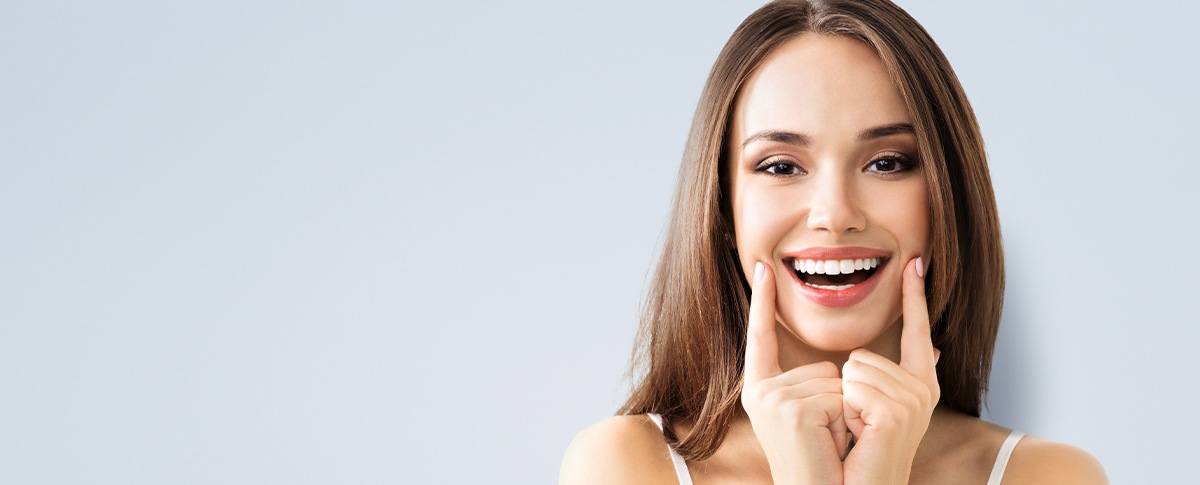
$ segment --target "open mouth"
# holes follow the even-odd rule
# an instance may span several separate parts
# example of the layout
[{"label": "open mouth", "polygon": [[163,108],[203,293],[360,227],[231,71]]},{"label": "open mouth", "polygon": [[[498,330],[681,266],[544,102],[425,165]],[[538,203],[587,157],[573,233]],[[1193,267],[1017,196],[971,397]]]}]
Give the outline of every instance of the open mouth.
[{"label": "open mouth", "polygon": [[891,258],[885,257],[838,260],[818,260],[787,258],[783,262],[795,273],[802,283],[819,289],[839,291],[851,288],[871,278],[878,270],[886,265]]}]

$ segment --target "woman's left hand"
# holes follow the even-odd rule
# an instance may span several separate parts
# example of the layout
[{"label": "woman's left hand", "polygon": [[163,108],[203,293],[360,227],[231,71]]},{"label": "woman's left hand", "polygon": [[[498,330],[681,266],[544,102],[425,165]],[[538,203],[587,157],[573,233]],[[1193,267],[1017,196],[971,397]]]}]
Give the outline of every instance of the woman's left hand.
[{"label": "woman's left hand", "polygon": [[915,257],[905,268],[902,280],[903,318],[900,364],[881,355],[862,348],[852,351],[843,368],[843,402],[845,422],[857,441],[843,463],[845,485],[907,485],[916,451],[927,429],[934,409],[940,398],[940,392],[935,365],[940,352],[932,346],[928,311],[924,289],[924,277],[917,275]]}]

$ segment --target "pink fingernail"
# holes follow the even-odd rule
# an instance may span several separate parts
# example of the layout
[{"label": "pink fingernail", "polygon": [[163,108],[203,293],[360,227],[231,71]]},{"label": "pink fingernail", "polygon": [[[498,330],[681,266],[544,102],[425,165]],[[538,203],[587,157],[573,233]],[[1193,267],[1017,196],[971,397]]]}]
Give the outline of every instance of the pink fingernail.
[{"label": "pink fingernail", "polygon": [[920,256],[916,259],[915,268],[917,273],[919,277],[924,277],[924,267],[923,262]]},{"label": "pink fingernail", "polygon": [[763,262],[756,262],[754,276],[756,282],[761,282],[763,273],[764,273],[763,268]]}]

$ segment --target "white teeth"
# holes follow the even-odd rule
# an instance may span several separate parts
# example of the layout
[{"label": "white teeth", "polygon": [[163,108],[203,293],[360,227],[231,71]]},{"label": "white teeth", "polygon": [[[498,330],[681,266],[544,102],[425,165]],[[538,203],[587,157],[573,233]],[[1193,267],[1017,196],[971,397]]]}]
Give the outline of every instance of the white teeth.
[{"label": "white teeth", "polygon": [[835,260],[825,260],[824,263],[824,273],[830,275],[835,275],[840,274],[840,265],[839,261]]},{"label": "white teeth", "polygon": [[840,272],[845,274],[853,273],[855,271],[854,264],[854,260],[840,260]]},{"label": "white teeth", "polygon": [[880,263],[880,258],[867,258],[863,259],[825,260],[795,259],[793,265],[795,270],[810,274],[827,274],[831,275],[846,274],[861,270],[868,270],[877,267]]},{"label": "white teeth", "polygon": [[824,285],[812,284],[805,282],[806,285],[818,288],[830,290],[835,290],[840,291],[855,286],[855,284],[837,285]]}]

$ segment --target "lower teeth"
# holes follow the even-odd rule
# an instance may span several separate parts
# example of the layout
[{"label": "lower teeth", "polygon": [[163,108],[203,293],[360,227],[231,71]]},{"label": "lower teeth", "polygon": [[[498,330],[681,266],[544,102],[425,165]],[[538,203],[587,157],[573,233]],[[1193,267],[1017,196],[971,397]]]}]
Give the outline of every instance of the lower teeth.
[{"label": "lower teeth", "polygon": [[823,289],[832,290],[836,290],[840,291],[855,286],[855,284],[837,285],[821,285],[804,282],[804,284],[810,286]]}]

